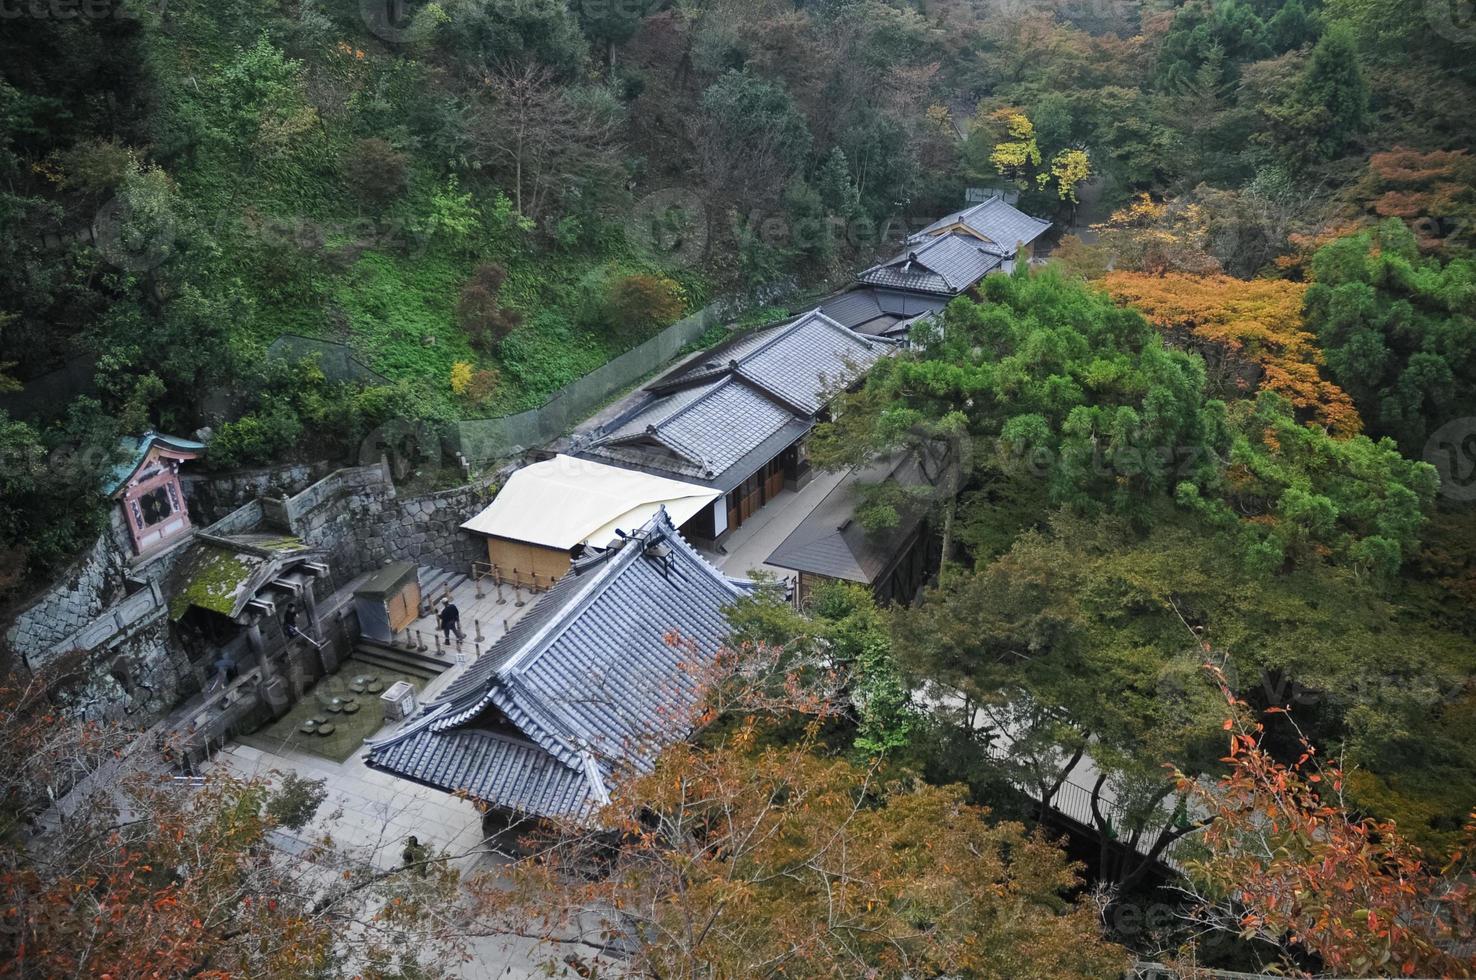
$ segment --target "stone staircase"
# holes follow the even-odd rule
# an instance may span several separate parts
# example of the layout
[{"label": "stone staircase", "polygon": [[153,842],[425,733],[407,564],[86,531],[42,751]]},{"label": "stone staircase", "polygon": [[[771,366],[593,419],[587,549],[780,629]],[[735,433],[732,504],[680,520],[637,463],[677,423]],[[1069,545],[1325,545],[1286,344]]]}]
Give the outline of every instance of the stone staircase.
[{"label": "stone staircase", "polygon": [[429,680],[455,665],[455,651],[443,649],[439,657],[432,646],[423,652],[413,647],[391,647],[369,638],[361,638],[355,645],[352,657],[356,661],[418,676]]},{"label": "stone staircase", "polygon": [[[399,645],[393,646],[362,636],[355,647],[353,657],[363,662],[424,677],[432,678],[456,665],[457,652],[453,646],[442,646],[438,654],[435,644],[435,635],[438,625],[436,616],[441,600],[447,595],[453,594],[470,581],[470,574],[423,566],[419,571],[421,594],[421,615],[409,632],[398,635]],[[422,652],[414,642],[414,634],[417,630],[427,647]],[[469,640],[464,645],[463,656],[470,660],[474,651]]]},{"label": "stone staircase", "polygon": [[461,572],[449,572],[443,569],[426,567],[422,566],[419,571],[421,594],[422,598],[421,609],[422,616],[433,614],[436,606],[443,597],[454,593],[463,585],[471,580],[469,574]]}]

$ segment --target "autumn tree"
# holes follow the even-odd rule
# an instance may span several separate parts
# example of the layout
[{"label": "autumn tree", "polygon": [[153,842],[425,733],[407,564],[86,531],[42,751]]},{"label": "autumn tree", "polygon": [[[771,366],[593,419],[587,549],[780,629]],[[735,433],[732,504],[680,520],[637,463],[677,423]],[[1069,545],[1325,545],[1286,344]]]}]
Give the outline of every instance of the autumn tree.
[{"label": "autumn tree", "polygon": [[[1181,788],[1215,818],[1201,838],[1202,856],[1186,862],[1189,878],[1199,903],[1195,917],[1206,927],[1265,942],[1283,954],[1283,967],[1298,976],[1308,951],[1333,975],[1363,977],[1402,975],[1465,977],[1476,975],[1476,957],[1469,951],[1476,936],[1476,894],[1471,891],[1464,849],[1442,868],[1404,838],[1396,824],[1360,814],[1343,798],[1346,776],[1340,764],[1323,758],[1313,743],[1298,732],[1296,757],[1288,762],[1268,747],[1268,725],[1278,723],[1297,731],[1283,707],[1271,705],[1258,720],[1244,701],[1234,696],[1221,680],[1227,703],[1228,772],[1213,784],[1178,774]],[[1472,814],[1466,831],[1467,841],[1476,841],[1476,815]]]},{"label": "autumn tree", "polygon": [[1321,375],[1323,356],[1314,333],[1304,324],[1302,310],[1306,285],[1278,280],[1240,280],[1225,276],[1196,276],[1179,273],[1156,275],[1116,270],[1102,279],[1102,285],[1114,298],[1143,312],[1173,342],[1200,352],[1210,369],[1212,391],[1222,397],[1234,397],[1259,388],[1279,393],[1310,421],[1325,427],[1335,436],[1358,434],[1363,424],[1348,394]]},{"label": "autumn tree", "polygon": [[457,320],[474,347],[489,354],[500,341],[511,333],[521,323],[522,317],[518,312],[505,308],[502,304],[501,291],[507,277],[506,267],[494,262],[483,262],[478,265],[460,291],[456,309]]},{"label": "autumn tree", "polygon": [[1041,150],[1036,125],[1026,113],[1016,108],[999,109],[986,113],[982,106],[968,138],[970,143],[993,140],[988,157],[990,164],[998,175],[1014,182],[1023,189],[1053,190],[1058,200],[1077,203],[1077,189],[1092,175],[1090,156],[1079,147],[1063,146],[1051,152]]},{"label": "autumn tree", "polygon": [[1211,233],[1205,210],[1192,200],[1159,202],[1144,194],[1111,215],[1107,221],[1092,227],[1099,239],[1093,246],[1076,248],[1076,271],[1084,274],[1094,271],[1099,276],[1112,269],[1160,275],[1171,272],[1203,275],[1222,272],[1222,265],[1211,249]]},{"label": "autumn tree", "polygon": [[1466,149],[1422,151],[1398,146],[1392,150],[1371,154],[1367,174],[1354,190],[1367,209],[1380,218],[1398,218],[1404,220],[1416,235],[1422,251],[1447,250],[1469,250],[1476,242],[1476,161]]},{"label": "autumn tree", "polygon": [[686,308],[686,298],[679,285],[669,278],[646,274],[634,274],[620,277],[610,283],[604,302],[605,311],[615,329],[642,334],[652,329],[667,326],[679,319]]},{"label": "autumn tree", "polygon": [[[434,913],[449,901],[456,879],[440,855],[427,854],[426,877],[376,869],[348,858],[326,833],[303,833],[325,796],[320,784],[289,776],[275,784],[265,778],[240,779],[217,770],[197,785],[152,764],[154,746],[135,744],[140,734],[113,725],[77,722],[57,708],[56,676],[10,677],[0,687],[0,925],[0,974],[22,978],[108,976],[126,980],[163,976],[393,976],[404,970],[443,968],[460,956],[451,932]],[[289,855],[278,847],[285,835],[300,835],[298,851]]]},{"label": "autumn tree", "polygon": [[811,736],[785,745],[766,745],[763,724],[752,719],[714,746],[679,744],[664,751],[651,774],[625,780],[589,826],[565,824],[527,838],[532,855],[505,870],[506,884],[479,882],[482,910],[492,929],[529,933],[565,949],[583,945],[588,958],[617,955],[630,975],[652,977],[965,975],[984,978],[1100,977],[1123,969],[1123,951],[1102,939],[1092,907],[1066,896],[1080,881],[1058,848],[1014,823],[991,823],[985,810],[968,804],[962,787],[936,787],[824,755]]}]

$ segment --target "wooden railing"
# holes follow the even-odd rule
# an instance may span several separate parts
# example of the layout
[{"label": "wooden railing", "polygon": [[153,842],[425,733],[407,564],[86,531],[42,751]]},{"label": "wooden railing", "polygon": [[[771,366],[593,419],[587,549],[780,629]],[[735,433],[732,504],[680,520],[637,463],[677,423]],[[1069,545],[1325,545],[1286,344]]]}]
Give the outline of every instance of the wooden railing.
[{"label": "wooden railing", "polygon": [[[500,599],[505,588],[518,592],[526,591],[536,594],[548,591],[559,581],[558,577],[545,575],[516,568],[506,569],[496,564],[478,561],[472,563],[471,576],[477,585],[478,597],[483,597],[488,591],[488,582],[498,591]],[[520,596],[519,605],[523,604]]]}]

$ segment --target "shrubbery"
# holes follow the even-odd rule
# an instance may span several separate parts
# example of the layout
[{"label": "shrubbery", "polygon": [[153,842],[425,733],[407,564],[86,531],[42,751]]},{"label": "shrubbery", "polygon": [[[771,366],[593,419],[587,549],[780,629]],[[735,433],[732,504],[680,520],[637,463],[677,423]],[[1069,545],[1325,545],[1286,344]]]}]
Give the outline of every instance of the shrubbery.
[{"label": "shrubbery", "polygon": [[457,305],[456,314],[458,323],[467,334],[472,346],[484,353],[489,353],[522,322],[522,315],[501,305],[500,294],[507,277],[507,268],[495,262],[483,262],[477,266],[472,275],[462,288]]}]

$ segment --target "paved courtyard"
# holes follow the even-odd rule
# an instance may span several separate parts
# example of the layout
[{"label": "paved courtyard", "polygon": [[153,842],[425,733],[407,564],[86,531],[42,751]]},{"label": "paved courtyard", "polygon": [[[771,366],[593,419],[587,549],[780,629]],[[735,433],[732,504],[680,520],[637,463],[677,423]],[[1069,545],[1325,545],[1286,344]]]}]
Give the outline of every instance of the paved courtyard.
[{"label": "paved courtyard", "polygon": [[[400,866],[407,837],[413,835],[433,850],[451,854],[450,864],[464,875],[495,870],[506,861],[484,847],[481,815],[471,802],[368,768],[363,746],[342,763],[282,746],[276,751],[234,743],[217,754],[210,763],[242,776],[271,776],[291,772],[305,778],[325,780],[328,795],[312,822],[299,833],[305,839],[329,832],[347,856],[384,870]],[[454,974],[472,980],[548,977],[542,966],[550,954],[536,949],[534,942],[507,936],[472,940],[473,960]],[[534,604],[516,605],[509,590],[507,603],[499,605],[491,593],[478,601],[474,583],[466,582],[452,593],[462,610],[476,609],[486,633],[499,637]],[[434,699],[474,660],[468,643],[464,661],[426,684],[421,700]],[[381,737],[393,731],[399,723],[387,722],[373,737]],[[416,625],[427,632],[432,624],[426,618]],[[295,841],[285,837],[282,844],[290,850]],[[470,634],[470,618],[462,619]]]}]

